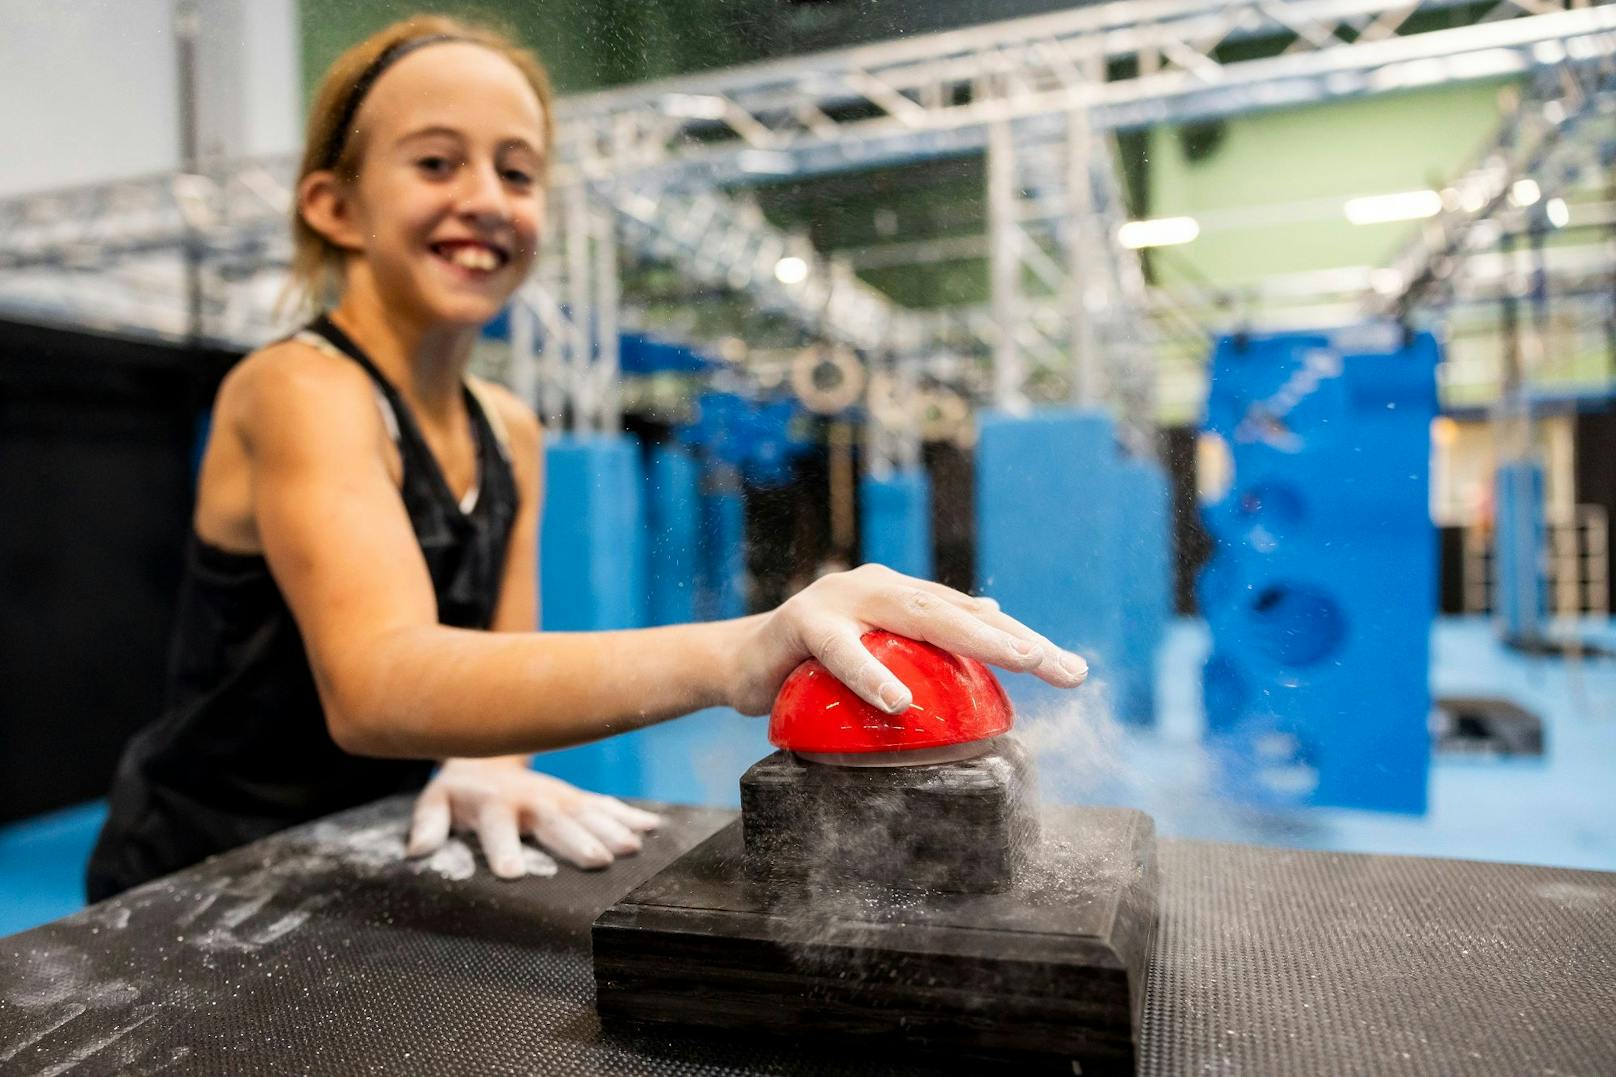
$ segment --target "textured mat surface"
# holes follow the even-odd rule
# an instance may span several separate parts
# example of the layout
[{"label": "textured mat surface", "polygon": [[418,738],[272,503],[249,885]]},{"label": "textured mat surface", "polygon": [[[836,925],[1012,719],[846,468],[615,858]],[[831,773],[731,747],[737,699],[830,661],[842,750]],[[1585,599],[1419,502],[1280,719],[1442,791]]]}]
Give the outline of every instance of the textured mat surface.
[{"label": "textured mat surface", "polygon": [[[567,1074],[902,1073],[901,1063],[840,1056],[829,1045],[752,1043],[682,1035],[604,1036],[594,1015],[587,926],[601,909],[733,816],[725,811],[678,809],[641,856],[602,871],[499,884],[458,844],[426,863],[399,863],[406,804],[395,799],[272,839],[0,943],[0,1074],[306,1073]],[[1161,844],[1163,912],[1146,1005],[1141,1073],[1285,1074],[1612,1073],[1616,1063],[1616,874],[1166,841]]]}]

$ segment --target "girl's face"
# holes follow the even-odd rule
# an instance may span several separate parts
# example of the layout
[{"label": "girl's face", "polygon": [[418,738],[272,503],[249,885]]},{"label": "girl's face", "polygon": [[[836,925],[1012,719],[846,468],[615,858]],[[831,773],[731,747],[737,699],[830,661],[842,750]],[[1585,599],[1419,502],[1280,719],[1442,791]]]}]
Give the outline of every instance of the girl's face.
[{"label": "girl's face", "polygon": [[541,181],[545,152],[542,106],[522,73],[497,53],[470,43],[442,43],[419,49],[384,72],[360,107],[358,127],[363,143],[350,235],[385,306],[424,324],[482,325],[497,313],[531,269],[544,216],[545,194]]}]

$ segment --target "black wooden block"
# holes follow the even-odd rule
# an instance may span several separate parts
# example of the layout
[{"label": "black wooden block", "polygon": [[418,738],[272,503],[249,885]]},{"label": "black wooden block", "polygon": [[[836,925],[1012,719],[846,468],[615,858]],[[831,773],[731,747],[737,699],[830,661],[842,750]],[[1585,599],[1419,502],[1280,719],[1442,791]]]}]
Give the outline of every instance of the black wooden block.
[{"label": "black wooden block", "polygon": [[1158,908],[1153,825],[1143,813],[1124,809],[1053,809],[1042,817],[1042,839],[1011,890],[997,893],[920,892],[865,884],[828,889],[770,881],[747,872],[740,821],[732,824],[643,884],[598,918],[592,928],[598,1011],[607,1023],[677,1024],[726,1031],[788,1036],[848,1050],[920,1050],[942,1063],[993,1060],[1070,1073],[1132,1073]]},{"label": "black wooden block", "polygon": [[990,752],[964,761],[912,767],[847,767],[801,762],[789,752],[776,752],[751,767],[740,780],[747,871],[779,881],[804,880],[822,886],[869,882],[899,887],[989,893],[1008,889],[1037,836],[1036,818],[1030,807],[1030,771],[1023,752],[1011,737],[1002,737]]}]

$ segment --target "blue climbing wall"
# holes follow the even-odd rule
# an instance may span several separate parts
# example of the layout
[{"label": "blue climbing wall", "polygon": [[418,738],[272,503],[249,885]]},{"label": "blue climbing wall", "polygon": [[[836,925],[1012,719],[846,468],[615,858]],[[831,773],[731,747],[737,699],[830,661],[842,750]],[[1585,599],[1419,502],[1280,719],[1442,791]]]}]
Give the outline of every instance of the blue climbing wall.
[{"label": "blue climbing wall", "polygon": [[1429,762],[1429,634],[1437,600],[1436,539],[1429,515],[1429,429],[1436,407],[1437,342],[1429,334],[1407,335],[1397,326],[1370,325],[1329,333],[1289,333],[1224,338],[1214,348],[1206,428],[1227,446],[1233,477],[1227,493],[1204,512],[1216,548],[1197,585],[1214,644],[1203,675],[1208,737],[1229,792],[1260,803],[1328,805],[1419,813],[1425,809]]},{"label": "blue climbing wall", "polygon": [[[977,580],[980,591],[997,599],[1009,613],[1090,662],[1092,694],[1105,694],[1118,718],[1139,724],[1151,721],[1150,673],[1164,626],[1170,573],[1166,523],[1167,485],[1156,465],[1128,459],[1119,449],[1113,419],[1100,409],[1048,408],[1022,416],[993,411],[980,412],[976,465]],[[1030,676],[1009,676],[1005,684],[1020,706],[1037,705],[1053,696]]]},{"label": "blue climbing wall", "polygon": [[922,469],[898,471],[886,477],[864,476],[860,484],[860,538],[863,561],[878,563],[908,575],[929,579],[933,573],[931,522],[931,492],[929,478]]}]

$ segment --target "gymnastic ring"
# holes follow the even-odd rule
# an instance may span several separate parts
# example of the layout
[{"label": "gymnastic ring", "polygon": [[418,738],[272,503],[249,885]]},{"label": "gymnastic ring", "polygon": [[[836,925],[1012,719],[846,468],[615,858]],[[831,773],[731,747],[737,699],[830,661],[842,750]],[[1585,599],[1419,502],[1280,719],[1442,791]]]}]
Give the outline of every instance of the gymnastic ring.
[{"label": "gymnastic ring", "polygon": [[[844,411],[858,401],[865,387],[864,367],[847,347],[830,348],[810,347],[799,353],[791,363],[790,380],[794,394],[810,412],[823,415],[833,415]],[[820,385],[821,374],[829,372],[834,376],[828,385]]]}]

